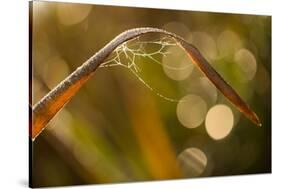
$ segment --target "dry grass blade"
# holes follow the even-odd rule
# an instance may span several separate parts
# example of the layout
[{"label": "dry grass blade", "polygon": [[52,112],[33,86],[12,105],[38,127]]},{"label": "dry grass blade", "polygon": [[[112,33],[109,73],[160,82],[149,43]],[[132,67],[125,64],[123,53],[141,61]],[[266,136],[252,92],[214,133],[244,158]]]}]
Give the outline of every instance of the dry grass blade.
[{"label": "dry grass blade", "polygon": [[235,91],[211,66],[207,61],[195,47],[180,39],[181,46],[185,49],[192,60],[193,63],[199,67],[199,68],[208,78],[222,93],[233,105],[249,119],[257,125],[261,127],[261,123],[258,117],[254,111],[252,111],[245,101],[242,100],[242,99]]},{"label": "dry grass blade", "polygon": [[41,133],[48,123],[56,114],[76,93],[91,76],[98,67],[110,54],[113,50],[123,43],[146,33],[160,33],[172,37],[177,40],[179,44],[183,47],[193,61],[210,80],[224,95],[227,98],[248,118],[256,124],[261,126],[261,124],[257,116],[233,89],[223,79],[210,65],[207,61],[195,47],[185,41],[184,39],[177,35],[158,28],[135,28],[122,33],[116,37],[93,56],[78,68],[38,102],[32,107],[32,117],[31,136],[33,140]]}]

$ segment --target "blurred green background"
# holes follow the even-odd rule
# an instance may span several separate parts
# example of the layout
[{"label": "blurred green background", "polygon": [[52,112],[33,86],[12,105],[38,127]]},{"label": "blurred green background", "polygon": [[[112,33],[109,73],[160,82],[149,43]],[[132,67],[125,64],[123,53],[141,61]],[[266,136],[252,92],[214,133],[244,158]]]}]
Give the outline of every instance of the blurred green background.
[{"label": "blurred green background", "polygon": [[[233,175],[271,172],[271,16],[262,16],[167,10],[79,4],[46,2],[35,1],[31,4],[32,22],[30,26],[32,30],[32,105],[38,101],[61,81],[118,34],[128,29],[138,27],[159,27],[178,34],[197,47],[211,64],[242,97],[260,117],[263,127],[257,127],[238,112],[191,62],[182,49],[174,45],[165,45],[163,36],[150,34],[128,43],[125,47],[139,50],[141,43],[142,54],[156,52],[163,47],[164,55],[160,53],[150,56],[135,56],[134,64],[138,67],[138,72],[127,67],[131,61],[123,52],[120,62],[123,66],[101,67],[78,93],[55,117],[49,124],[48,128],[32,143],[32,183],[33,187],[138,181]],[[115,57],[114,52],[110,58]]]}]

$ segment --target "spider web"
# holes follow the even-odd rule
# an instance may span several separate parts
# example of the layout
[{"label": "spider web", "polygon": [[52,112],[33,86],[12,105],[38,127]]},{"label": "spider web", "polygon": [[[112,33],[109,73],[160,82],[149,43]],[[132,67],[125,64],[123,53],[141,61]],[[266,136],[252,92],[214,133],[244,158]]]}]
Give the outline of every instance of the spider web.
[{"label": "spider web", "polygon": [[[173,102],[179,102],[179,100],[174,98],[168,97],[162,94],[149,85],[139,74],[141,70],[137,64],[136,59],[139,58],[147,58],[152,60],[148,62],[152,62],[173,70],[181,70],[185,69],[191,65],[187,65],[184,67],[180,67],[180,68],[167,65],[161,63],[156,57],[160,55],[165,57],[171,53],[167,49],[173,46],[178,46],[178,43],[173,38],[167,37],[162,37],[156,40],[142,40],[140,36],[136,38],[125,42],[119,46],[113,51],[108,59],[100,65],[101,68],[105,68],[117,66],[121,66],[125,68],[130,70],[139,81],[147,88],[158,96],[168,101]],[[150,52],[145,48],[150,45],[157,47],[152,51]]]}]

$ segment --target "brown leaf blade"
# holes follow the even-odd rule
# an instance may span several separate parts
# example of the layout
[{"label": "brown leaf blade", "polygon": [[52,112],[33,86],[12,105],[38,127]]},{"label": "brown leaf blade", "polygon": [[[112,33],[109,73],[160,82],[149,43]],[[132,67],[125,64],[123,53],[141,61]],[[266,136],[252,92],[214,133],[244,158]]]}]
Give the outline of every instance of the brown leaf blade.
[{"label": "brown leaf blade", "polygon": [[187,52],[192,61],[204,74],[216,87],[231,103],[250,120],[254,123],[259,126],[261,126],[261,123],[258,117],[254,111],[250,109],[249,105],[244,101],[242,99],[230,85],[221,77],[201,54],[195,47],[190,44],[189,44],[184,41],[180,41],[181,45]]}]

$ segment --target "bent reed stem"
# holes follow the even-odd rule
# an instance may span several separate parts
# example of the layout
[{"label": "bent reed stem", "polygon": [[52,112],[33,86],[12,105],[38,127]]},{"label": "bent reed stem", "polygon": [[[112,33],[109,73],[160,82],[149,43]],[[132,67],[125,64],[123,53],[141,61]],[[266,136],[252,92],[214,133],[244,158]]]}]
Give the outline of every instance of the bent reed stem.
[{"label": "bent reed stem", "polygon": [[203,73],[229,101],[249,119],[257,125],[261,126],[261,123],[258,117],[227,82],[217,73],[199,51],[198,49],[191,44],[187,42],[181,37],[173,33],[161,29],[148,27],[136,28],[128,30],[120,34],[101,49],[61,82],[32,107],[32,125],[30,128],[30,132],[33,142],[37,136],[45,129],[49,121],[56,115],[58,111],[62,109],[83,85],[88,81],[100,64],[104,62],[109,55],[120,45],[125,42],[147,33],[159,33],[174,38],[183,49],[185,50],[192,61]]}]

